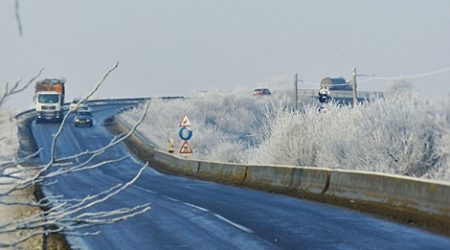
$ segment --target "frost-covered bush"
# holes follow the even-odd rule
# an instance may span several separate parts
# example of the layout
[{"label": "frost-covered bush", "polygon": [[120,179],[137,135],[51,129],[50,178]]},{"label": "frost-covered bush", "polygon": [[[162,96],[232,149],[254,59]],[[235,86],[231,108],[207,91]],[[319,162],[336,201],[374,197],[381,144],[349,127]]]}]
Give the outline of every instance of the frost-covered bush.
[{"label": "frost-covered bush", "polygon": [[250,160],[259,163],[266,163],[324,167],[363,170],[421,177],[429,177],[438,170],[442,171],[445,166],[443,152],[450,153],[450,138],[448,139],[449,147],[440,149],[443,134],[449,123],[445,119],[443,110],[427,101],[422,99],[414,93],[403,91],[354,108],[341,107],[331,104],[326,107],[326,112],[318,112],[316,108],[308,108],[302,113],[280,112],[270,124],[270,136],[254,152],[254,156]]},{"label": "frost-covered bush", "polygon": [[320,129],[321,117],[317,115],[316,106],[310,106],[305,109],[304,113],[294,112],[294,113],[281,110],[277,112],[267,121],[269,125],[266,131],[267,135],[265,136],[266,140],[249,154],[248,160],[252,163],[265,163],[287,165],[316,166],[317,157],[317,149],[320,133]]},{"label": "frost-covered bush", "polygon": [[16,152],[17,148],[17,143],[18,145],[16,134],[16,129],[13,115],[8,111],[0,107],[0,161],[4,161],[4,160],[13,158]]},{"label": "frost-covered bush", "polygon": [[[246,151],[251,147],[260,143],[264,139],[266,120],[264,115],[269,114],[268,110],[272,110],[283,104],[278,102],[271,96],[253,96],[247,93],[213,93],[193,98],[167,101],[155,99],[151,102],[146,121],[138,129],[154,143],[162,148],[166,148],[170,139],[176,141],[176,151],[180,146],[182,142],[178,135],[181,120],[186,114],[192,124],[193,138],[188,142],[194,153],[193,158],[232,162],[242,162],[246,160]],[[122,115],[123,120],[136,120],[140,112],[129,112]]]},{"label": "frost-covered bush", "polygon": [[[450,181],[450,104],[434,103],[422,98],[415,91],[404,91],[410,88],[405,82],[395,88],[383,99],[377,99],[352,108],[331,103],[327,105],[324,112],[319,112],[318,103],[310,98],[299,111],[292,111],[289,91],[280,91],[269,97],[257,97],[246,94],[210,94],[188,99],[171,101],[153,100],[146,120],[140,129],[148,138],[162,148],[167,148],[169,138],[177,140],[177,149],[182,140],[178,139],[179,124],[182,117],[187,114],[193,125],[194,137],[188,142],[194,151],[194,158],[218,161],[336,168],[379,172],[444,180]],[[122,114],[125,120],[136,120],[139,112]]]}]

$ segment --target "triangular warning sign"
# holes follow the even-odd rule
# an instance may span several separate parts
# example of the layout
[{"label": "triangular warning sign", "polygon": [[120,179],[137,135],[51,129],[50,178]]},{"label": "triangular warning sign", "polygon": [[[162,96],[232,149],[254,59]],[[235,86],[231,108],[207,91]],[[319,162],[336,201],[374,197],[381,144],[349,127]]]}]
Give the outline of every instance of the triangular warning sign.
[{"label": "triangular warning sign", "polygon": [[192,149],[188,146],[188,142],[186,141],[185,140],[181,147],[179,153],[182,154],[189,154],[193,153]]},{"label": "triangular warning sign", "polygon": [[190,127],[191,125],[191,124],[187,116],[185,115],[181,121],[179,125],[179,127]]}]

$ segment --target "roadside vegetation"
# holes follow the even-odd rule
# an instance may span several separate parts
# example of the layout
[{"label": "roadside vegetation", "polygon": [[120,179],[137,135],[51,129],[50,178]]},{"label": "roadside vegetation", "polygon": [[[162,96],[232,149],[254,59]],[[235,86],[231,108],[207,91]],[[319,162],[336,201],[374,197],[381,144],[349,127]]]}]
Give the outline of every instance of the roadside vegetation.
[{"label": "roadside vegetation", "polygon": [[[34,149],[37,151],[23,158],[18,157],[18,147],[16,123],[22,123],[34,117],[26,117],[17,122],[2,105],[7,98],[23,91],[41,74],[42,70],[26,84],[21,85],[19,81],[10,88],[5,83],[5,90],[0,97],[0,130],[2,151],[0,157],[0,249],[45,249],[52,244],[64,244],[60,241],[54,242],[51,238],[59,238],[60,234],[82,237],[98,235],[102,232],[91,228],[100,225],[113,224],[130,218],[146,212],[150,209],[150,204],[141,204],[131,207],[115,207],[108,210],[94,209],[133,184],[147,167],[145,163],[130,181],[116,184],[108,189],[89,194],[77,199],[66,199],[58,194],[49,195],[42,191],[43,187],[57,184],[56,178],[60,176],[74,175],[82,171],[88,171],[107,166],[130,157],[129,155],[115,159],[102,160],[97,159],[108,150],[123,141],[133,133],[135,128],[128,132],[112,139],[108,145],[91,151],[86,151],[73,155],[58,157],[56,153],[56,143],[65,128],[65,124],[72,111],[66,112],[63,120],[56,130],[52,135],[51,144],[48,148]],[[118,61],[97,83],[92,90],[80,103],[89,99],[99,88],[110,73],[118,67]],[[28,161],[39,154],[43,150],[49,150],[50,158],[48,162]],[[133,125],[138,126],[140,121]]]},{"label": "roadside vegetation", "polygon": [[[303,100],[299,110],[294,110],[288,90],[274,90],[272,96],[251,96],[248,91],[237,91],[229,93],[212,93],[174,101],[152,100],[146,120],[139,129],[147,138],[164,150],[166,149],[170,138],[176,141],[176,153],[181,141],[178,137],[179,124],[184,114],[188,116],[192,124],[193,138],[188,142],[194,152],[192,158],[215,161],[256,164],[268,164],[336,168],[386,173],[438,180],[450,181],[449,161],[450,147],[450,106],[448,101],[440,102],[425,99],[405,82],[393,86],[384,99],[380,99],[351,108],[330,103],[326,105],[324,112],[318,112],[318,103],[315,99]],[[124,113],[122,118],[131,122],[137,120],[139,111]]]}]

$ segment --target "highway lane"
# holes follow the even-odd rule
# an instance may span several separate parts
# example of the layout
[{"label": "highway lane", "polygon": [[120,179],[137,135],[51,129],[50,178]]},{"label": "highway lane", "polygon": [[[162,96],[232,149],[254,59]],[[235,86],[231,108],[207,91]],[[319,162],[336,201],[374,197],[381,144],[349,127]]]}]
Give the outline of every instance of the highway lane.
[{"label": "highway lane", "polygon": [[[151,202],[151,210],[130,220],[111,225],[98,226],[87,231],[102,230],[101,236],[80,237],[67,236],[74,248],[90,249],[288,249],[450,249],[450,239],[414,228],[381,220],[352,211],[289,197],[209,182],[161,174],[149,167],[136,183],[110,200],[94,208],[93,211],[126,207]],[[143,164],[134,159],[130,158],[123,161],[97,169],[59,177],[57,183],[45,188],[46,194],[62,194],[67,198],[78,198],[105,190],[118,183],[130,180]],[[92,109],[96,122],[92,128],[74,127],[71,121],[67,124],[58,144],[57,156],[66,156],[89,150],[94,150],[107,144],[113,138],[102,125],[102,121],[123,106],[111,105]],[[48,161],[51,142],[50,134],[56,132],[57,124],[33,124],[32,131],[39,146],[45,148],[40,156],[41,161]],[[116,159],[129,153],[124,145],[117,145],[97,160]]]}]

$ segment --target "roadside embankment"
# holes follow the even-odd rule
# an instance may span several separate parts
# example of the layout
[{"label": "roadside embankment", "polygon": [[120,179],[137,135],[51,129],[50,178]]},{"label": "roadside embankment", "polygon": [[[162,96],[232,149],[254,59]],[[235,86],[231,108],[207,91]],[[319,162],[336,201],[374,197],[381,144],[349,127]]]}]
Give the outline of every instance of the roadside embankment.
[{"label": "roadside embankment", "polygon": [[[38,151],[36,143],[32,135],[31,124],[34,121],[33,112],[27,111],[20,116],[16,116],[16,122],[18,137],[18,144],[17,158],[24,158],[29,156]],[[70,247],[62,234],[56,233],[52,233],[48,235],[40,234],[30,239],[19,245],[19,248],[28,249],[68,250]],[[26,219],[42,213],[50,207],[41,207],[41,208],[25,205],[0,205],[0,218],[1,224],[9,223]],[[42,192],[40,186],[37,184],[29,188],[22,190],[15,191],[11,195],[5,196],[3,201],[14,202],[35,202],[40,200],[45,197]],[[43,229],[29,230],[19,230],[12,234],[6,235],[6,241],[0,241],[8,243],[19,239],[31,233],[33,233],[44,230]],[[28,168],[34,168],[39,164],[36,156],[17,166],[21,168],[23,173],[33,174],[34,172],[24,171]],[[1,188],[8,189],[7,185]]]},{"label": "roadside embankment", "polygon": [[[446,183],[393,175],[373,173],[368,172],[292,166],[260,165],[251,165],[201,161],[193,159],[184,159],[160,150],[152,144],[143,136],[136,132],[125,141],[131,152],[143,161],[149,162],[155,168],[166,173],[248,187],[271,192],[275,192],[349,208],[420,227],[436,232],[450,236],[450,184]],[[112,132],[118,134],[130,131],[126,123],[117,118],[110,118],[105,124]]]}]

